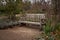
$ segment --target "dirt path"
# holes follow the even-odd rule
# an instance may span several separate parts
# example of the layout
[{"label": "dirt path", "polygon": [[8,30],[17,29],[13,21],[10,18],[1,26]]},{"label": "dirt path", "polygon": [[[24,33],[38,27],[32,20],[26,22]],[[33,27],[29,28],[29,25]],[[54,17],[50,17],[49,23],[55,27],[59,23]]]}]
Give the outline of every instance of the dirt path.
[{"label": "dirt path", "polygon": [[4,30],[0,30],[0,40],[34,40],[36,36],[37,37],[40,33],[37,29],[33,29],[24,27],[18,27],[16,28],[8,29]]}]

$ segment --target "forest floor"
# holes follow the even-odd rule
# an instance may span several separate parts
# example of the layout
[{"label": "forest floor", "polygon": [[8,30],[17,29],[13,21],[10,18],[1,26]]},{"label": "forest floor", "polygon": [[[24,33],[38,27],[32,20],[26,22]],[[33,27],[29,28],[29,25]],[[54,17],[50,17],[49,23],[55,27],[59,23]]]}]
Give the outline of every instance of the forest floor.
[{"label": "forest floor", "polygon": [[13,28],[10,28],[2,30],[0,30],[0,40],[35,40],[36,37],[40,35],[40,31],[38,29],[34,29],[25,27],[17,27]]}]

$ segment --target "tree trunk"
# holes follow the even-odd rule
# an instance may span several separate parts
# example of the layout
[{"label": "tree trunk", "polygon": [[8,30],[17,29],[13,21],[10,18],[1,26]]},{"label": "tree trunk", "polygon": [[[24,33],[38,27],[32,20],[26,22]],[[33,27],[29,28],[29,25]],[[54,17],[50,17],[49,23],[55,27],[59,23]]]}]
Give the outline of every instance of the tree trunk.
[{"label": "tree trunk", "polygon": [[52,6],[53,4],[52,8],[53,6],[53,11],[52,15],[53,15],[51,19],[52,19],[52,26],[54,26],[58,23],[60,23],[60,0],[52,0]]}]

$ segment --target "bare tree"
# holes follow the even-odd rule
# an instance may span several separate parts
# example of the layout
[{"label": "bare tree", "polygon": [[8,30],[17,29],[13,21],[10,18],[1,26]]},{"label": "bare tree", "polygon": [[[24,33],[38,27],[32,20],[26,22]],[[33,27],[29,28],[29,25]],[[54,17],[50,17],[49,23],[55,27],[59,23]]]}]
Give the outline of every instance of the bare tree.
[{"label": "bare tree", "polygon": [[60,5],[60,0],[52,0],[52,5],[53,11],[52,16],[53,14],[52,18],[52,22],[54,25],[52,26],[54,26],[58,23],[60,23],[60,17],[59,19],[60,15],[60,7],[59,3]]}]

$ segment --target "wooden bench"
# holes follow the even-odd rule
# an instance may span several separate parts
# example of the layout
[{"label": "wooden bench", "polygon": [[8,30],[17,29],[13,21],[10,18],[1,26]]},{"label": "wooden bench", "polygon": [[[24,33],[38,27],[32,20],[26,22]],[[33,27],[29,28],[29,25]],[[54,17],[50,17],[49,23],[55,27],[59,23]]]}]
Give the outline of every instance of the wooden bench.
[{"label": "wooden bench", "polygon": [[29,27],[32,28],[41,28],[41,23],[40,22],[36,22],[26,21],[19,21],[20,25],[23,26]]}]

